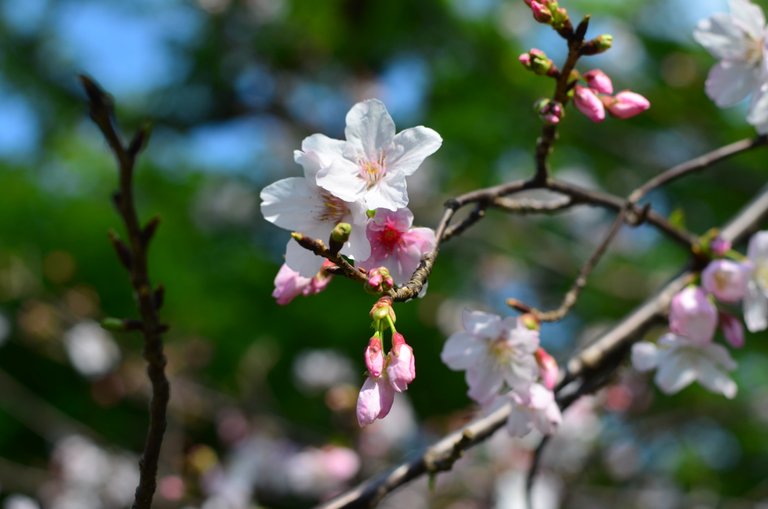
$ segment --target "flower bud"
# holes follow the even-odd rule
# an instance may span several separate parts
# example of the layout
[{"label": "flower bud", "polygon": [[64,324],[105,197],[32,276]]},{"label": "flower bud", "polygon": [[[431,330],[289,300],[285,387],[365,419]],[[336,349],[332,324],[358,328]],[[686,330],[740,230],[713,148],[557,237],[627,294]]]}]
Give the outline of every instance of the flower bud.
[{"label": "flower bud", "polygon": [[332,254],[337,254],[349,239],[351,232],[351,224],[342,222],[337,224],[333,229],[330,235],[329,243],[329,247]]},{"label": "flower bud", "polygon": [[626,90],[611,97],[603,96],[602,100],[611,115],[621,119],[625,119],[630,118],[650,108],[650,102],[642,95]]},{"label": "flower bud", "polygon": [[518,59],[526,68],[538,75],[551,75],[557,71],[553,63],[542,50],[533,48],[526,54],[522,54]]},{"label": "flower bud", "polygon": [[730,345],[736,348],[741,348],[744,344],[744,329],[740,320],[728,313],[721,312],[719,315],[720,322],[720,326],[724,336]]},{"label": "flower bud", "polygon": [[604,52],[611,48],[613,40],[612,34],[604,34],[584,43],[581,50],[581,55],[596,55]]},{"label": "flower bud", "polygon": [[382,377],[376,378],[368,377],[359,392],[356,409],[356,413],[359,425],[362,427],[372,423],[375,419],[382,419],[388,414],[394,401],[394,396],[395,392],[390,383]]},{"label": "flower bud", "polygon": [[731,250],[732,246],[731,242],[718,235],[710,242],[710,249],[714,256],[724,256],[727,252]]},{"label": "flower bud", "polygon": [[540,117],[546,124],[553,125],[558,124],[563,117],[565,113],[562,105],[558,102],[547,99],[542,99],[537,101],[534,106],[536,111]]},{"label": "flower bud", "polygon": [[613,94],[613,86],[610,77],[602,71],[598,69],[594,69],[583,74],[584,81],[585,80],[590,88],[595,91],[602,94]]},{"label": "flower bud", "polygon": [[369,343],[365,351],[365,361],[368,372],[370,376],[376,378],[380,376],[384,368],[384,357],[381,339],[378,335],[376,335],[370,338]]},{"label": "flower bud", "polygon": [[556,360],[547,352],[542,348],[540,347],[536,350],[535,355],[536,361],[539,367],[540,376],[543,384],[547,389],[551,390],[555,387],[558,378],[559,370]]},{"label": "flower bud", "polygon": [[368,279],[366,283],[366,290],[376,293],[383,293],[393,288],[394,286],[394,281],[389,271],[386,267],[378,267],[368,271]]},{"label": "flower bud", "polygon": [[589,88],[578,85],[576,85],[574,91],[574,101],[576,108],[588,118],[594,122],[602,122],[605,118],[605,108],[599,97]]},{"label": "flower bud", "polygon": [[370,312],[371,318],[377,323],[387,319],[388,316],[394,323],[396,319],[392,305],[393,301],[391,297],[387,296],[383,296],[375,303]]},{"label": "flower bud", "polygon": [[536,330],[536,331],[540,330],[540,323],[538,319],[534,315],[530,313],[525,313],[519,317],[518,322],[527,329],[532,330]]},{"label": "flower bud", "polygon": [[545,5],[535,0],[531,0],[530,6],[533,16],[536,21],[540,23],[549,24],[552,20],[552,14],[549,8]]},{"label": "flower bud", "polygon": [[675,295],[670,303],[669,321],[670,329],[675,333],[695,342],[702,344],[711,342],[717,325],[717,310],[707,297],[706,293],[699,287],[690,285]]},{"label": "flower bud", "polygon": [[569,16],[566,9],[561,7],[553,8],[551,6],[551,13],[552,15],[551,24],[555,30],[560,30],[570,25],[570,21]]},{"label": "flower bud", "polygon": [[721,259],[710,262],[701,274],[702,284],[705,290],[715,296],[719,301],[729,303],[735,303],[741,300],[744,296],[746,291],[749,278],[749,270],[746,265],[735,261],[724,259]]},{"label": "flower bud", "polygon": [[393,388],[398,392],[402,392],[406,390],[408,386],[415,378],[415,359],[412,349],[406,342],[402,334],[395,332],[392,338],[393,347],[388,356],[388,361],[386,370],[389,381]]}]

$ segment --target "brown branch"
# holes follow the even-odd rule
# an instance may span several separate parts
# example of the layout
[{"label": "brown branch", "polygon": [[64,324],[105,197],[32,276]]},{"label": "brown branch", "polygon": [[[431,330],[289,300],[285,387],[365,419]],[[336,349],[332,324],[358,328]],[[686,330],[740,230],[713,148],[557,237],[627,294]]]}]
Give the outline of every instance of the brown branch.
[{"label": "brown branch", "polygon": [[652,190],[692,173],[700,171],[720,161],[724,160],[740,153],[748,151],[768,144],[768,135],[763,135],[750,139],[744,139],[722,147],[680,164],[669,169],[650,180],[632,192],[629,197],[629,202],[636,203],[640,200]]},{"label": "brown branch", "polygon": [[145,227],[141,227],[134,202],[133,177],[136,158],[147,142],[149,134],[148,128],[140,129],[128,145],[124,145],[114,126],[112,99],[89,77],[79,76],[89,101],[91,118],[101,131],[117,161],[119,172],[119,190],[112,196],[128,236],[128,245],[112,234],[112,241],[119,254],[121,261],[128,271],[141,317],[141,328],[144,339],[143,356],[147,363],[147,371],[152,387],[147,435],[142,455],[139,461],[140,477],[132,508],[137,509],[150,509],[155,491],[159,456],[166,424],[166,414],[170,394],[169,383],[165,374],[166,359],[163,351],[162,332],[168,327],[160,322],[158,311],[162,303],[162,287],[153,290],[149,277],[147,255],[149,244],[158,224],[157,220],[150,221]]},{"label": "brown branch", "polygon": [[[623,355],[635,341],[639,340],[647,329],[663,316],[663,311],[673,295],[689,281],[691,274],[686,272],[669,283],[659,292],[644,303],[613,328],[577,354],[566,364],[567,371],[556,390],[559,404],[563,410],[579,397],[602,386],[623,359]],[[435,465],[441,467],[450,466],[461,453],[485,440],[505,424],[511,410],[510,406],[506,406],[469,424],[461,430],[452,433],[427,449],[421,456],[398,466],[380,477],[367,481],[321,506],[320,509],[371,508],[387,494],[426,473],[434,472]],[[732,220],[720,233],[725,239],[737,242],[758,227],[759,223],[768,217],[768,189],[765,189]],[[575,390],[570,384],[580,379]]]}]

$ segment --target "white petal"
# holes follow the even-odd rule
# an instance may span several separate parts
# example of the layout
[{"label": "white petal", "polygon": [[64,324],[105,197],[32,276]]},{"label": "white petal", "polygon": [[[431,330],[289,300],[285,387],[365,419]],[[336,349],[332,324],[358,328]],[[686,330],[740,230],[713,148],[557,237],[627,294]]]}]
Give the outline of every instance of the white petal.
[{"label": "white petal", "polygon": [[744,318],[747,328],[751,332],[755,332],[765,330],[768,326],[768,300],[755,281],[749,281],[743,302]]},{"label": "white petal", "polygon": [[[370,99],[354,105],[347,114],[345,134],[348,144],[344,155],[355,157],[365,156],[370,160],[378,160],[382,150],[390,145],[395,136],[395,125],[384,104],[376,99]],[[351,146],[363,152],[353,154],[348,151]]]},{"label": "white petal", "polygon": [[299,273],[300,276],[310,278],[314,277],[321,268],[324,258],[316,255],[310,251],[305,249],[298,244],[295,240],[292,239],[287,243],[285,264],[290,268]]},{"label": "white petal", "polygon": [[657,367],[659,359],[659,353],[657,347],[652,343],[643,341],[633,344],[631,352],[631,360],[633,367],[637,370],[642,372],[651,370]]},{"label": "white petal", "polygon": [[501,319],[498,315],[487,313],[480,311],[471,311],[465,308],[462,315],[463,323],[465,330],[476,337],[483,338],[490,338],[495,339],[501,334],[502,328],[502,323]]},{"label": "white petal", "polygon": [[764,84],[761,88],[759,93],[754,96],[747,119],[747,122],[755,127],[760,134],[768,134],[768,84]]},{"label": "white petal", "polygon": [[692,383],[696,378],[697,373],[695,365],[691,363],[690,355],[684,351],[678,351],[664,357],[661,361],[654,380],[661,390],[667,394],[672,394],[678,392]]},{"label": "white petal", "polygon": [[714,56],[719,59],[743,59],[748,50],[748,43],[749,41],[744,32],[735,21],[731,15],[722,13],[717,13],[711,17],[700,22],[694,31],[694,37],[697,42],[703,46]]},{"label": "white petal", "polygon": [[421,126],[406,129],[396,135],[394,139],[395,153],[397,154],[392,160],[386,160],[388,171],[396,170],[399,173],[408,176],[415,172],[426,158],[438,150],[441,145],[443,140],[437,132],[429,128]]},{"label": "white petal", "polygon": [[468,370],[466,376],[469,387],[468,393],[471,398],[479,403],[484,403],[489,401],[497,394],[503,383],[503,378],[499,372],[488,362],[483,362],[479,365],[476,365]]},{"label": "white petal", "polygon": [[513,404],[513,406],[508,418],[506,426],[508,433],[513,437],[522,437],[528,434],[531,430],[533,424],[529,410],[525,407]]},{"label": "white petal", "polygon": [[749,64],[735,61],[722,61],[713,67],[710,71],[705,84],[707,95],[720,107],[728,107],[736,104],[758,89],[760,84],[760,68]]},{"label": "white petal", "polygon": [[305,177],[309,179],[314,179],[317,172],[321,169],[330,166],[333,162],[342,157],[342,151],[346,141],[333,139],[322,134],[313,134],[302,141],[301,150],[294,151],[294,160],[304,168]]},{"label": "white petal", "polygon": [[765,25],[765,18],[762,9],[757,5],[748,0],[731,0],[729,3],[732,16],[736,25],[747,33],[751,38],[756,39],[761,38]]},{"label": "white petal", "polygon": [[465,370],[476,364],[485,347],[483,344],[468,333],[462,331],[455,333],[448,338],[444,345],[441,355],[441,360],[453,370]]},{"label": "white petal", "polygon": [[768,261],[768,231],[761,231],[754,234],[750,239],[747,253],[750,260],[757,265],[763,260]]},{"label": "white petal", "polygon": [[315,222],[307,211],[315,206],[320,206],[318,193],[315,187],[304,178],[298,177],[292,177],[277,181],[264,188],[260,193],[261,201],[261,211],[266,220],[282,228],[293,231],[307,231],[315,226]]},{"label": "white petal", "polygon": [[734,361],[729,352],[724,346],[716,343],[711,343],[702,347],[701,351],[704,356],[713,362],[718,366],[728,371],[731,371],[737,368],[737,363]]},{"label": "white petal", "polygon": [[368,259],[371,253],[370,243],[366,235],[365,227],[357,225],[352,225],[352,230],[348,241],[345,245],[341,252],[346,255],[352,257],[359,265],[359,262]]},{"label": "white petal", "polygon": [[717,393],[722,394],[730,399],[734,397],[737,391],[737,387],[734,381],[732,380],[712,362],[707,359],[701,359],[698,365],[697,380],[705,387],[711,391]]},{"label": "white petal", "polygon": [[366,181],[359,177],[359,167],[347,159],[339,158],[334,161],[328,166],[320,169],[316,175],[316,181],[317,185],[325,189],[333,195],[347,202],[357,202],[364,194],[367,186]]},{"label": "white petal", "polygon": [[407,187],[406,182],[404,177],[393,174],[387,174],[383,179],[365,192],[364,197],[366,207],[371,210],[382,208],[394,211],[406,207],[408,203]]}]

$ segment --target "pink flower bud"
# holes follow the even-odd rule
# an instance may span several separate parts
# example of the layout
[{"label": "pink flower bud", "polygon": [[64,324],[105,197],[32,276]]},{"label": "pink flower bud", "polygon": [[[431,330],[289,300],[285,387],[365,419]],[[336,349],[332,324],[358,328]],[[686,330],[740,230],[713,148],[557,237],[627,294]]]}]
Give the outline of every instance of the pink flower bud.
[{"label": "pink flower bud", "polygon": [[613,86],[610,77],[602,71],[598,69],[595,69],[583,74],[584,79],[590,88],[597,92],[604,94],[613,94]]},{"label": "pink flower bud", "polygon": [[381,339],[377,336],[371,337],[368,345],[365,351],[365,362],[369,375],[373,377],[380,377],[384,367],[384,357]]},{"label": "pink flower bud", "polygon": [[531,63],[531,58],[529,53],[522,53],[518,58],[519,62],[525,66],[527,68],[529,68]]},{"label": "pink flower bud", "polygon": [[710,262],[701,274],[703,287],[708,292],[714,295],[719,301],[729,303],[734,303],[739,301],[743,298],[746,291],[749,278],[749,270],[744,264],[725,259],[719,259]]},{"label": "pink flower bud", "polygon": [[717,235],[710,243],[710,248],[712,252],[715,256],[724,256],[727,252],[731,250],[732,246],[731,242]]},{"label": "pink flower bud", "polygon": [[390,412],[394,399],[395,391],[388,381],[383,377],[374,378],[369,376],[364,383],[359,393],[356,408],[356,413],[359,425],[363,427],[371,423],[376,419],[384,418]]},{"label": "pink flower bud", "polygon": [[594,122],[602,122],[605,118],[605,111],[604,106],[600,99],[591,89],[576,84],[574,94],[574,102],[577,109],[588,118]]},{"label": "pink flower bud", "polygon": [[532,10],[533,17],[537,22],[546,24],[551,22],[552,18],[552,14],[549,8],[545,5],[536,0],[532,0],[530,4],[531,12]]},{"label": "pink flower bud", "polygon": [[717,324],[717,311],[715,307],[708,299],[706,293],[699,287],[690,285],[674,296],[670,305],[669,321],[672,332],[698,343],[707,343],[712,341]]},{"label": "pink flower bud", "polygon": [[542,348],[540,347],[536,350],[535,355],[536,361],[539,367],[539,370],[543,385],[548,389],[551,390],[555,387],[558,378],[559,370],[558,366],[554,358]]},{"label": "pink flower bud", "polygon": [[614,97],[603,97],[603,101],[610,114],[621,119],[627,119],[645,111],[650,108],[650,102],[642,95],[627,90],[617,93]]},{"label": "pink flower bud", "polygon": [[389,361],[387,367],[387,376],[393,388],[398,392],[402,392],[406,390],[408,386],[415,378],[415,359],[412,349],[406,342],[402,334],[394,333],[392,339],[393,347],[389,354]]},{"label": "pink flower bud", "polygon": [[534,105],[540,117],[546,124],[553,125],[558,124],[564,115],[564,110],[561,104],[558,102],[547,99],[542,99]]},{"label": "pink flower bud", "polygon": [[394,281],[390,274],[389,270],[385,267],[380,267],[369,270],[368,275],[368,279],[366,283],[366,288],[370,291],[377,293],[383,293],[394,287]]},{"label": "pink flower bud", "polygon": [[743,347],[745,338],[744,335],[744,329],[741,321],[729,313],[721,312],[720,315],[720,323],[721,329],[728,343],[735,348],[739,348]]}]

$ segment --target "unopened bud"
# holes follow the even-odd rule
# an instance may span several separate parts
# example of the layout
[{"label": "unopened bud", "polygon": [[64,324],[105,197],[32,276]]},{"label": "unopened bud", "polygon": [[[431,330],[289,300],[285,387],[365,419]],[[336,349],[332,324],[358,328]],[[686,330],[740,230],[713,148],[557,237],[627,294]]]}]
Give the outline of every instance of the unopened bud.
[{"label": "unopened bud", "polygon": [[329,244],[330,251],[334,255],[338,253],[346,242],[348,241],[351,233],[351,224],[342,222],[336,225],[333,229],[330,235]]},{"label": "unopened bud", "polygon": [[377,378],[380,376],[384,368],[384,356],[380,337],[377,335],[370,338],[369,343],[365,351],[365,361],[368,372],[370,376]]},{"label": "unopened bud", "polygon": [[538,319],[534,315],[530,313],[525,313],[519,317],[520,323],[525,327],[530,330],[540,330],[540,323]]},{"label": "unopened bud", "polygon": [[731,242],[718,235],[710,242],[710,248],[713,254],[720,257],[725,256],[726,253],[731,250],[732,246]]},{"label": "unopened bud", "polygon": [[396,319],[394,311],[392,307],[393,299],[387,295],[379,299],[374,305],[370,312],[370,317],[377,323],[388,319],[389,317],[394,323]]},{"label": "unopened bud", "polygon": [[594,55],[602,53],[606,51],[612,47],[613,36],[609,34],[603,34],[585,43],[582,47],[581,54],[586,55]]},{"label": "unopened bud", "polygon": [[379,268],[371,269],[368,273],[368,279],[366,283],[366,290],[375,293],[383,293],[388,291],[394,287],[394,281],[389,271],[386,267],[377,267]]},{"label": "unopened bud", "polygon": [[570,25],[570,21],[568,13],[565,8],[558,7],[551,10],[552,17],[551,21],[551,25],[557,30],[563,29],[568,25]]},{"label": "unopened bud", "polygon": [[559,373],[559,369],[556,361],[547,351],[540,347],[535,351],[535,356],[539,369],[543,385],[548,389],[552,390],[555,387]]},{"label": "unopened bud", "polygon": [[405,391],[410,383],[415,379],[415,359],[412,349],[406,342],[402,334],[394,332],[392,339],[393,347],[389,354],[389,360],[387,364],[387,376],[391,385],[396,391],[401,392]]},{"label": "unopened bud", "polygon": [[530,6],[533,16],[536,21],[540,23],[549,24],[552,20],[552,14],[549,8],[536,0],[531,0]]},{"label": "unopened bud", "polygon": [[547,99],[541,99],[535,103],[534,108],[544,122],[549,125],[557,125],[565,115],[565,112],[561,103]]}]

